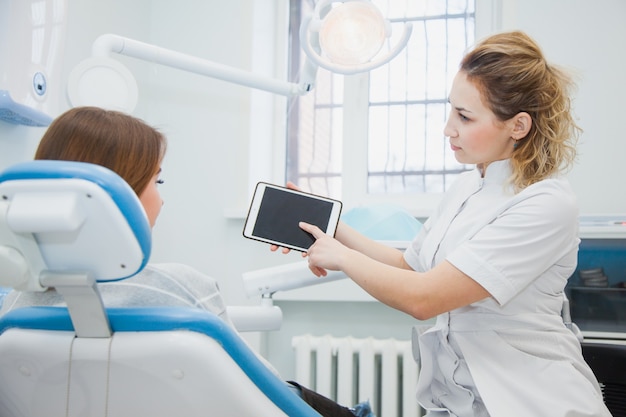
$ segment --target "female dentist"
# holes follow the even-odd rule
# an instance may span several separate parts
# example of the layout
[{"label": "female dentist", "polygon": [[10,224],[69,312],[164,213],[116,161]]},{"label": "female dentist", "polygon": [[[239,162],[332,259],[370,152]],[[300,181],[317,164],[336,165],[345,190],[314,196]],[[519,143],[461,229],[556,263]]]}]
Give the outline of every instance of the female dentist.
[{"label": "female dentist", "polygon": [[301,223],[301,228],[317,238],[306,255],[311,269],[317,276],[324,276],[327,270],[341,270],[376,299],[421,320],[437,317],[434,327],[414,329],[414,352],[421,366],[417,397],[429,416],[551,416],[611,416],[603,402],[598,382],[583,358],[578,340],[561,319],[564,286],[577,265],[578,235],[578,207],[568,181],[558,174],[575,161],[575,142],[580,130],[572,118],[569,92],[572,82],[564,72],[546,61],[538,45],[522,31],[491,35],[467,53],[453,82],[449,98],[451,112],[444,132],[459,163],[476,165],[475,170],[462,174],[404,254],[368,239],[342,223],[333,239],[311,224]]}]

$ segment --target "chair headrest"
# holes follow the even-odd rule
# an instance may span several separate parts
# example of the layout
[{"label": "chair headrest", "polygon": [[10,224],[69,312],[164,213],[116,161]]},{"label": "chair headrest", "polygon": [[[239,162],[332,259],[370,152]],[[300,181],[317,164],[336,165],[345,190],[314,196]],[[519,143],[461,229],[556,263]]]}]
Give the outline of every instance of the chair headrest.
[{"label": "chair headrest", "polygon": [[98,165],[81,162],[38,160],[15,165],[0,173],[0,285],[21,289],[37,289],[39,276],[42,271],[59,272],[88,272],[98,281],[116,280],[129,277],[143,269],[149,259],[151,247],[151,230],[146,214],[137,196],[129,185],[113,171]]}]

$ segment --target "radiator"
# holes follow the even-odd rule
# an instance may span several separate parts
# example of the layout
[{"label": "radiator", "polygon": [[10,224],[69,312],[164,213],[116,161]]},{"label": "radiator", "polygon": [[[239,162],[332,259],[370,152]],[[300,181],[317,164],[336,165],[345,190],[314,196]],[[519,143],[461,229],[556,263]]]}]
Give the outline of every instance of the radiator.
[{"label": "radiator", "polygon": [[418,367],[412,356],[411,342],[392,339],[383,339],[323,336],[318,337],[306,334],[292,338],[292,345],[295,351],[296,369],[296,381],[305,386],[345,406],[351,406],[365,400],[369,400],[377,417],[415,417],[423,415],[415,396],[418,372]]}]

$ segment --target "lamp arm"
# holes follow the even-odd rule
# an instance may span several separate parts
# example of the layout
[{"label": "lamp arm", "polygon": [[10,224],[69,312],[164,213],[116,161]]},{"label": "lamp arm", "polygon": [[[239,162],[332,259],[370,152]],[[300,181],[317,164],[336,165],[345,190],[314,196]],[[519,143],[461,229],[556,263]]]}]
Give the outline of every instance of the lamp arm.
[{"label": "lamp arm", "polygon": [[303,19],[303,23],[300,28],[300,44],[308,59],[318,66],[335,73],[346,75],[351,75],[363,72],[369,71],[385,64],[398,55],[401,50],[405,47],[412,33],[412,23],[405,23],[403,34],[394,48],[386,55],[376,60],[368,62],[364,64],[356,66],[350,66],[335,64],[322,60],[319,54],[311,46],[307,40],[308,34],[308,30],[311,18],[309,17]]},{"label": "lamp arm", "polygon": [[[312,71],[313,80],[305,80],[297,84],[257,75],[251,72],[206,60],[135,40],[112,34],[105,34],[98,37],[92,46],[92,56],[97,57],[109,57],[111,52],[128,56],[203,75],[229,82],[286,96],[304,95],[312,88],[315,71]],[[309,76],[311,71],[307,71]]]}]

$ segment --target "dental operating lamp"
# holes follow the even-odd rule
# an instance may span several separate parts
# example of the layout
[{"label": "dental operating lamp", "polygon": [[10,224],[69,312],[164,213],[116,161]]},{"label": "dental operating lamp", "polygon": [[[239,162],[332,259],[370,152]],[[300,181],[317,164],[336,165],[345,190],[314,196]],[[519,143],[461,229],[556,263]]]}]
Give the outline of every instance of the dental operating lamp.
[{"label": "dental operating lamp", "polygon": [[331,0],[321,0],[316,3],[313,15],[304,18],[299,33],[301,47],[308,59],[316,65],[332,72],[347,75],[370,71],[385,64],[395,57],[406,46],[412,32],[412,26],[409,22],[405,24],[403,33],[397,44],[386,55],[378,57],[386,39],[390,37],[392,33],[390,22],[384,18],[378,8],[368,0],[353,0],[343,1],[340,7],[329,7],[338,1]]},{"label": "dental operating lamp", "polygon": [[224,81],[289,97],[306,94],[314,88],[317,69],[321,67],[333,72],[346,75],[369,71],[390,61],[406,46],[412,30],[411,24],[407,23],[398,44],[384,56],[378,57],[386,39],[391,36],[391,24],[369,0],[321,0],[316,4],[313,15],[304,18],[299,32],[300,42],[306,57],[300,76],[300,81],[296,83],[279,80],[146,43],[113,34],[104,34],[97,38],[92,46],[92,56],[75,67],[70,75],[68,83],[68,95],[72,106],[93,105],[129,112],[133,111],[138,99],[137,83],[131,72],[120,62],[112,59],[111,54],[118,54],[175,68]]}]

